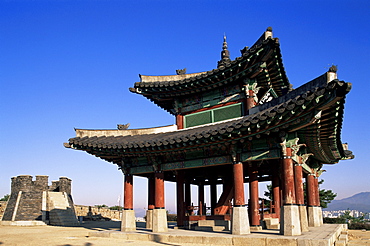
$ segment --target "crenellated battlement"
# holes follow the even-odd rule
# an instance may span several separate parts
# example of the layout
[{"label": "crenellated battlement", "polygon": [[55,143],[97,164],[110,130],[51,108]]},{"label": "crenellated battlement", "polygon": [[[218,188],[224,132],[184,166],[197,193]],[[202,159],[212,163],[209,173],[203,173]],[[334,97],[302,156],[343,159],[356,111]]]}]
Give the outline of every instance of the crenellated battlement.
[{"label": "crenellated battlement", "polygon": [[[49,187],[48,182],[48,176],[44,175],[37,175],[34,181],[32,175],[19,175],[19,176],[11,178],[11,194],[5,211],[3,216],[2,221],[39,221],[48,222],[50,213],[50,224],[60,225],[68,222],[61,221],[61,217],[60,213],[68,213],[62,211],[64,210],[69,211],[70,216],[69,223],[77,223],[71,193],[71,186],[72,180],[66,177],[60,177],[58,181],[53,181]],[[64,214],[62,217],[66,217]]]},{"label": "crenellated battlement", "polygon": [[11,178],[11,193],[18,193],[19,191],[26,192],[41,192],[45,191],[66,192],[69,196],[71,193],[71,184],[72,180],[66,177],[60,177],[58,181],[52,181],[52,183],[49,187],[48,182],[48,175],[36,175],[35,181],[31,175],[19,175],[19,176]]}]

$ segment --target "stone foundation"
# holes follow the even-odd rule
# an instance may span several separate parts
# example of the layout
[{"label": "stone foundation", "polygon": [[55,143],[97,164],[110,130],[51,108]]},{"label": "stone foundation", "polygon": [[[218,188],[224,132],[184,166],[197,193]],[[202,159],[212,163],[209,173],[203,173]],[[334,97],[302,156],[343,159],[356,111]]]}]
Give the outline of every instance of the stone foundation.
[{"label": "stone foundation", "polygon": [[299,210],[301,226],[301,231],[304,232],[309,231],[308,225],[307,208],[306,206],[299,206]]},{"label": "stone foundation", "polygon": [[168,231],[167,220],[167,213],[165,209],[154,209],[153,211],[152,230],[154,232],[166,232]]},{"label": "stone foundation", "polygon": [[146,211],[146,229],[152,229],[153,227],[153,211],[154,210],[150,209]]},{"label": "stone foundation", "polygon": [[134,231],[136,230],[135,213],[134,210],[123,210],[122,213],[121,230],[121,231],[125,232]]},{"label": "stone foundation", "polygon": [[308,225],[311,227],[316,227],[321,226],[323,222],[322,221],[322,214],[321,207],[311,206],[309,206],[308,209]]},{"label": "stone foundation", "polygon": [[232,217],[232,234],[237,235],[250,234],[250,227],[249,222],[248,211],[247,207],[243,206],[244,207],[235,207],[233,208]]},{"label": "stone foundation", "polygon": [[281,209],[281,215],[280,234],[282,234],[288,236],[292,236],[301,235],[301,229],[300,222],[299,209],[297,205],[284,205]]}]

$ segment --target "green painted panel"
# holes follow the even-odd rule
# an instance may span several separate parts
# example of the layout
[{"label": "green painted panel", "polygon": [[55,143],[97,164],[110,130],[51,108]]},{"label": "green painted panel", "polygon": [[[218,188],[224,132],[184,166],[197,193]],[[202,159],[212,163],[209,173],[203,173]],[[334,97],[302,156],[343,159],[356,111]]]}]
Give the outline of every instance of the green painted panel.
[{"label": "green painted panel", "polygon": [[240,104],[235,104],[228,107],[224,107],[215,109],[213,110],[214,118],[214,122],[216,122],[239,117],[242,115],[242,105]]},{"label": "green painted panel", "polygon": [[241,160],[244,161],[262,160],[265,159],[273,159],[280,158],[280,150],[278,149],[275,149],[271,150],[260,150],[242,153],[241,156]]},{"label": "green painted panel", "polygon": [[185,161],[185,168],[197,167],[201,167],[202,165],[202,159],[198,159],[194,160],[191,160]]},{"label": "green painted panel", "polygon": [[177,162],[167,163],[161,165],[161,169],[165,171],[166,170],[172,170],[181,169],[185,167],[184,163],[182,160],[181,162]]},{"label": "green painted panel", "polygon": [[231,158],[228,156],[219,156],[221,157],[216,157],[203,159],[203,165],[206,166],[216,165],[225,164],[230,164],[231,162]]},{"label": "green painted panel", "polygon": [[240,103],[230,105],[219,108],[209,110],[192,114],[186,115],[185,114],[184,121],[185,128],[201,125],[224,120],[235,118],[242,116],[242,104]]},{"label": "green painted panel", "polygon": [[153,167],[151,166],[142,166],[140,167],[134,167],[130,168],[130,173],[133,174],[147,173],[154,172]]},{"label": "green painted panel", "polygon": [[191,127],[199,125],[207,124],[212,122],[212,118],[211,111],[206,111],[202,112],[184,116],[185,117],[185,128]]}]

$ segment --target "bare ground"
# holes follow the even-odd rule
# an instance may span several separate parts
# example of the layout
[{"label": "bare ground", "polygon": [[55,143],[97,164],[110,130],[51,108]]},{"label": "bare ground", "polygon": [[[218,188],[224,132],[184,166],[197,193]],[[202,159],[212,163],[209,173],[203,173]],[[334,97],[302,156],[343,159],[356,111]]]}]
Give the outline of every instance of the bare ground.
[{"label": "bare ground", "polygon": [[[176,246],[176,244],[162,243],[158,242],[138,241],[126,240],[111,238],[91,237],[87,236],[90,231],[99,230],[119,230],[120,222],[110,221],[108,222],[85,222],[82,226],[76,227],[41,226],[0,226],[0,245],[34,245],[41,246],[39,245],[56,246],[92,246],[99,245],[104,246],[119,245],[142,246],[150,246],[159,245]],[[350,230],[349,233],[349,246],[359,245],[366,246],[370,246],[370,231]],[[191,244],[186,244],[186,246],[191,246]]]}]

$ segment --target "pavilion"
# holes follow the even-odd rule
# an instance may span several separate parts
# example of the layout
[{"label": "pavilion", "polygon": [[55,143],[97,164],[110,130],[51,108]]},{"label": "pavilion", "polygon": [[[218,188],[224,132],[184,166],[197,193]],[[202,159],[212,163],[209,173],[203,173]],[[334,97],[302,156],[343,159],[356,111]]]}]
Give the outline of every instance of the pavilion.
[{"label": "pavilion", "polygon": [[[274,219],[280,221],[280,233],[286,235],[299,235],[310,227],[321,226],[323,222],[319,198],[318,178],[322,172],[323,164],[332,164],[355,157],[341,141],[341,132],[346,94],[351,90],[351,84],[337,79],[337,70],[334,65],[327,72],[295,89],[289,82],[283,65],[279,39],[272,36],[272,29],[268,28],[250,48],[246,47],[241,50],[241,56],[231,61],[225,36],[221,56],[216,69],[187,75],[185,70],[177,70],[177,75],[159,76],[140,75],[140,80],[129,91],[142,95],[174,116],[176,120],[176,125],[143,129],[130,129],[121,126],[115,130],[94,130],[76,129],[76,137],[69,139],[65,147],[83,151],[119,166],[124,174],[124,207],[121,231],[135,231],[135,217],[133,209],[133,175],[148,178],[148,198],[147,227],[154,232],[167,232],[167,224],[164,195],[164,181],[176,182],[178,227],[192,228],[204,221],[231,221],[231,233],[236,235],[247,234],[252,230],[260,230],[263,221]],[[268,211],[262,210],[258,193],[258,182],[271,182],[273,199]],[[191,204],[191,185],[198,186],[198,205]],[[205,185],[210,187],[210,204],[205,204]],[[249,183],[249,199],[245,198],[244,183]],[[222,184],[222,193],[218,197],[216,186]]]}]

